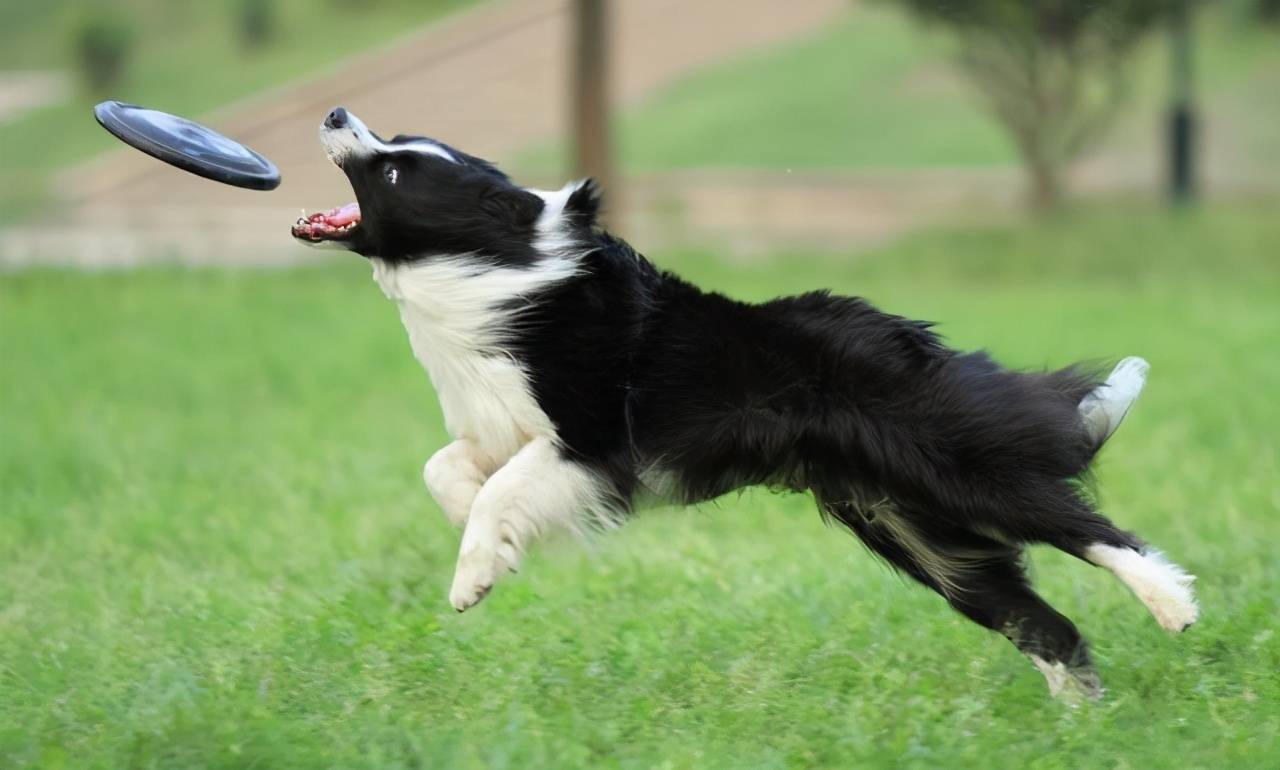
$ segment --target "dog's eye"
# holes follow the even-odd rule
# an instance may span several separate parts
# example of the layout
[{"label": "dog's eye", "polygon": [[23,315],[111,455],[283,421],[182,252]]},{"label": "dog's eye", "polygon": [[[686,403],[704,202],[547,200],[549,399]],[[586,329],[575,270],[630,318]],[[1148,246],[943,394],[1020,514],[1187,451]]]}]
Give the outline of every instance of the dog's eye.
[{"label": "dog's eye", "polygon": [[387,165],[384,170],[384,176],[388,183],[395,185],[398,181],[399,174],[398,169],[391,165]]}]

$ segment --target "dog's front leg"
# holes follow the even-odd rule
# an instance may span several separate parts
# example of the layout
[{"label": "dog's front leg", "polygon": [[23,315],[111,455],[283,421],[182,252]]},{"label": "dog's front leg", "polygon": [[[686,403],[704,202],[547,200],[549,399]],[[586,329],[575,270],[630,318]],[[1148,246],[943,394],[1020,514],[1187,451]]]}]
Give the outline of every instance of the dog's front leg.
[{"label": "dog's front leg", "polygon": [[454,526],[462,527],[466,522],[474,501],[482,486],[497,466],[471,439],[461,438],[438,450],[425,464],[423,470],[423,479],[429,491]]},{"label": "dog's front leg", "polygon": [[595,476],[581,465],[565,458],[550,439],[542,437],[528,443],[486,481],[475,498],[462,540],[449,602],[460,612],[479,602],[502,573],[515,570],[526,547],[539,536],[555,527],[571,525],[573,517],[591,505],[597,497],[598,483]]}]

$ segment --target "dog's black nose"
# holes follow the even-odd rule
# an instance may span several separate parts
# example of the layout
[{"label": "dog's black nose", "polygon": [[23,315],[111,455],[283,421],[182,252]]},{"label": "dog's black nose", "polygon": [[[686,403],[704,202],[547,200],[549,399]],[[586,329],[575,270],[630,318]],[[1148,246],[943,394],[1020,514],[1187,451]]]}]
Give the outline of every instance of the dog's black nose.
[{"label": "dog's black nose", "polygon": [[324,122],[324,127],[332,129],[338,129],[346,127],[348,123],[348,116],[346,110],[342,107],[336,107],[329,113]]}]

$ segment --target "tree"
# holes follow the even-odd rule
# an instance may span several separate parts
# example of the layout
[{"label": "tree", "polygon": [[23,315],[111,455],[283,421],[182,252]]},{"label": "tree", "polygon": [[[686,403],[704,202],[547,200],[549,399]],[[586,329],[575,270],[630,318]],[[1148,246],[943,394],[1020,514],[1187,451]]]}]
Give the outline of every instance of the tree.
[{"label": "tree", "polygon": [[1178,0],[893,0],[927,22],[948,26],[959,38],[959,63],[984,96],[1013,141],[1029,175],[1031,203],[1039,209],[1054,205],[1061,197],[1063,167],[1102,135],[1128,93],[1126,61],[1142,37],[1166,17]]},{"label": "tree", "polygon": [[275,0],[239,0],[236,10],[235,24],[238,38],[244,47],[252,49],[262,48],[275,36],[277,29],[277,12]]},{"label": "tree", "polygon": [[1266,24],[1276,25],[1280,25],[1280,0],[1252,0],[1253,8],[1253,13],[1257,19]]},{"label": "tree", "polygon": [[99,9],[89,9],[76,18],[71,33],[73,46],[81,77],[91,94],[97,97],[118,86],[123,78],[132,50],[135,37],[133,25],[124,15]]}]

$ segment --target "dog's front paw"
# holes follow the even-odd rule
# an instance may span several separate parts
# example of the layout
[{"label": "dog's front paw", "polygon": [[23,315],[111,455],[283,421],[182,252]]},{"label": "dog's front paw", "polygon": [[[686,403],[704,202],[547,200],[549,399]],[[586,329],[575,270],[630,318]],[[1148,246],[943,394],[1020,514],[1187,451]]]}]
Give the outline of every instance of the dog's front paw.
[{"label": "dog's front paw", "polygon": [[482,482],[464,474],[459,474],[451,467],[437,459],[441,455],[437,454],[423,466],[423,479],[428,490],[445,514],[450,523],[456,527],[464,527],[469,517],[470,509]]},{"label": "dog's front paw", "polygon": [[503,543],[495,547],[483,545],[466,550],[459,556],[449,596],[450,603],[458,612],[462,612],[478,603],[488,594],[496,580],[504,573],[516,570],[515,551]]}]

